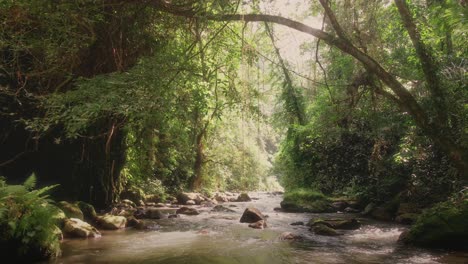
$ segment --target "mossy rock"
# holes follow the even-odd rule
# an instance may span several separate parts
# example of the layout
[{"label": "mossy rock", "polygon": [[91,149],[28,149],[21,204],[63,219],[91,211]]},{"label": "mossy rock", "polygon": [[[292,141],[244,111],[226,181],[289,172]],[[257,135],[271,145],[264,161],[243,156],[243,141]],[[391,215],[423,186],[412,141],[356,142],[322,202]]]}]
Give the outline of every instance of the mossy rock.
[{"label": "mossy rock", "polygon": [[356,219],[352,218],[353,219],[311,219],[307,225],[313,227],[319,225],[324,225],[326,226],[334,229],[351,230],[359,229],[361,227],[361,223]]},{"label": "mossy rock", "polygon": [[318,224],[309,229],[312,231],[317,235],[326,236],[337,236],[341,235],[339,232],[332,228],[323,224]]},{"label": "mossy rock", "polygon": [[84,220],[84,216],[83,213],[78,205],[78,204],[71,203],[66,201],[62,201],[58,203],[58,207],[63,211],[68,218],[76,218],[82,220]]},{"label": "mossy rock", "polygon": [[461,201],[455,202],[449,201],[438,204],[431,208],[424,211],[419,217],[411,228],[410,231],[400,237],[400,241],[407,244],[411,244],[424,247],[454,249],[468,249],[468,200],[466,199]]},{"label": "mossy rock", "polygon": [[288,192],[284,195],[284,199],[280,204],[282,209],[286,212],[302,212],[319,213],[334,212],[334,210],[329,199],[319,192],[308,190],[301,189]]},{"label": "mossy rock", "polygon": [[94,221],[94,220],[97,216],[95,209],[92,205],[81,201],[80,201],[78,202],[77,203],[78,207],[80,208],[83,214],[85,220],[90,222]]},{"label": "mossy rock", "polygon": [[129,189],[125,190],[124,191],[120,193],[120,196],[121,200],[127,199],[137,204],[141,201],[145,201],[146,200],[146,196],[145,192],[141,189],[133,186]]}]

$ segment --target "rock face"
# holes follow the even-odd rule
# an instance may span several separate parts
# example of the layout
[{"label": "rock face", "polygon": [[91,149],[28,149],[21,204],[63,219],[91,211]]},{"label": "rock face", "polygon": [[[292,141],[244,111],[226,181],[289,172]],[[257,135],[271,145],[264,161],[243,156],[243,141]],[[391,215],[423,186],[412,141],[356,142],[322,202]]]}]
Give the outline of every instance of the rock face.
[{"label": "rock face", "polygon": [[242,193],[237,197],[236,201],[239,202],[248,202],[252,200],[247,193]]},{"label": "rock face", "polygon": [[127,227],[126,226],[127,220],[125,217],[121,216],[116,216],[108,214],[102,216],[98,216],[96,219],[97,224],[103,229],[110,230],[115,230],[119,229]]},{"label": "rock face", "polygon": [[84,217],[83,213],[80,208],[77,204],[70,203],[66,201],[62,201],[58,203],[58,207],[63,211],[68,218],[76,218],[82,220],[84,219]]},{"label": "rock face", "polygon": [[193,215],[197,215],[199,214],[198,210],[194,209],[196,208],[186,207],[182,207],[180,208],[175,212],[178,214]]},{"label": "rock face", "polygon": [[361,225],[359,221],[353,218],[354,219],[327,219],[321,220],[323,219],[315,220],[311,220],[307,225],[313,227],[319,225],[324,225],[333,229],[352,230],[359,229]]},{"label": "rock face", "polygon": [[265,218],[259,210],[255,208],[251,207],[247,208],[246,208],[240,220],[241,223],[253,223],[257,222],[261,220],[265,220]]},{"label": "rock face", "polygon": [[435,248],[457,249],[468,250],[468,199],[466,198],[463,200],[454,202],[450,201],[440,203],[422,213],[413,225],[409,231],[401,234],[399,241],[407,244],[411,244],[419,246]]},{"label": "rock face", "polygon": [[69,237],[77,237],[81,238],[94,237],[100,237],[101,235],[99,231],[95,228],[89,224],[79,219],[75,218],[71,218],[66,220],[65,221],[63,231],[64,236]]}]

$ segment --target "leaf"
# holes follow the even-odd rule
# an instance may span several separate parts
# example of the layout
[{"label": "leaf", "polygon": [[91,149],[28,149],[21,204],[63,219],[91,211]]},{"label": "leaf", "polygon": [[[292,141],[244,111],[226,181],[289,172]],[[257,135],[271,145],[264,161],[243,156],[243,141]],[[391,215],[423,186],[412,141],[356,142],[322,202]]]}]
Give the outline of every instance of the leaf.
[{"label": "leaf", "polygon": [[35,173],[32,173],[26,180],[23,185],[26,190],[32,190],[36,185],[37,179]]}]

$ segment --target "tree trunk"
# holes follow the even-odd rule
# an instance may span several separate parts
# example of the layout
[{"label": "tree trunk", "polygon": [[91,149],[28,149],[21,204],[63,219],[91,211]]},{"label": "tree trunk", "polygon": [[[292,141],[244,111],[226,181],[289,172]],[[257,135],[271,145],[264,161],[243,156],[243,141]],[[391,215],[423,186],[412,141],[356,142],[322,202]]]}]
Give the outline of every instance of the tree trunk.
[{"label": "tree trunk", "polygon": [[194,166],[194,174],[193,179],[191,183],[190,189],[193,190],[198,190],[201,188],[202,182],[202,176],[204,160],[204,151],[203,138],[204,134],[203,131],[197,135],[196,140],[196,154]]}]

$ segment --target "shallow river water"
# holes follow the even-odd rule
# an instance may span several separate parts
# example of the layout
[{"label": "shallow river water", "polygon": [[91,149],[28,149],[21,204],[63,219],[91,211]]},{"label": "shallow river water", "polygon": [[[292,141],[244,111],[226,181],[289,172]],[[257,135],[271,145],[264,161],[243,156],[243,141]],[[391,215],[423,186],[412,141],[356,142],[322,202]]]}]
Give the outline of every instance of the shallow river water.
[{"label": "shallow river water", "polygon": [[[143,231],[131,229],[116,231],[105,231],[101,238],[81,240],[66,240],[62,242],[63,256],[51,263],[120,263],[215,264],[241,264],[312,263],[326,264],[331,263],[373,263],[377,264],[386,263],[396,264],[403,263],[445,263],[454,264],[468,263],[468,252],[432,251],[397,245],[398,235],[408,227],[395,224],[359,218],[359,215],[345,214],[318,214],[277,212],[273,210],[281,202],[282,196],[263,193],[252,193],[251,196],[259,199],[244,203],[227,203],[223,204],[236,212],[211,212],[211,208],[200,207],[201,214],[196,216],[183,215],[175,219],[153,220],[161,227],[157,230],[149,230]],[[312,218],[358,217],[363,225],[359,230],[346,231],[344,236],[332,237],[318,236],[310,232],[306,226],[292,226],[291,223],[299,221],[306,223]],[[238,222],[245,208],[250,206],[255,207],[268,216],[268,228],[260,230],[250,228],[245,224]],[[278,238],[283,231],[302,235],[305,239],[299,242],[282,241]]]}]

